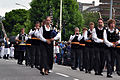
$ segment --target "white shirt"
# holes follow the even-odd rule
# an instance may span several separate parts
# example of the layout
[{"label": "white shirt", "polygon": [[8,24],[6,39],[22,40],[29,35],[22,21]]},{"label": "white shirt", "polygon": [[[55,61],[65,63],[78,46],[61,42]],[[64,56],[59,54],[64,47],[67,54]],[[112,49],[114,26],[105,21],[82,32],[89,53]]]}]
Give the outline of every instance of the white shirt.
[{"label": "white shirt", "polygon": [[[96,33],[96,29],[94,27],[92,34],[92,39],[97,43],[103,43],[103,40],[98,38]],[[97,28],[100,30],[103,30],[103,28],[99,29],[101,28]]]},{"label": "white shirt", "polygon": [[[113,43],[112,43],[107,40],[107,34],[105,29],[104,31],[104,37],[103,35],[104,39],[105,44],[109,47],[112,47],[113,45]],[[115,31],[115,29],[111,30],[108,28],[108,30],[111,34],[112,33]],[[117,34],[118,32],[120,36],[119,30],[117,28],[116,31]],[[116,41],[120,44],[120,40]]]},{"label": "white shirt", "polygon": [[88,36],[88,31],[91,33],[92,33],[94,32],[94,28],[91,32],[90,28],[87,32],[87,30],[85,31],[84,38],[85,41],[90,39]]},{"label": "white shirt", "polygon": [[[37,37],[40,38],[41,41],[46,42],[46,40],[43,36],[43,28],[42,26],[38,32]],[[54,38],[54,40],[58,40],[61,36],[61,34],[59,32]],[[48,29],[46,26],[47,25],[44,26],[46,31],[50,31],[51,29],[51,25]]]},{"label": "white shirt", "polygon": [[83,35],[82,37],[80,33],[79,35],[71,35],[69,40],[70,42],[76,37],[74,36],[78,36],[78,41],[80,41],[83,37]]},{"label": "white shirt", "polygon": [[[18,34],[15,39],[18,40],[19,40],[19,38],[20,34]],[[25,40],[28,40],[28,35],[26,33]],[[22,35],[24,35],[23,33]]]}]

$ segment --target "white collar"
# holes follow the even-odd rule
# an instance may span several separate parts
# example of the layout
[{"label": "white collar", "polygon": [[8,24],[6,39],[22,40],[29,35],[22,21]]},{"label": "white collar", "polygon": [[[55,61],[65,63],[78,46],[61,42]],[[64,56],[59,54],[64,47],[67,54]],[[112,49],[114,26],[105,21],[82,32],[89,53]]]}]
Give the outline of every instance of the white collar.
[{"label": "white collar", "polygon": [[100,30],[103,30],[103,26],[102,28],[98,27],[96,27]]},{"label": "white collar", "polygon": [[46,25],[43,26],[45,26],[45,30],[48,31],[52,30],[51,29],[51,24],[50,26],[49,24],[50,27],[48,28],[47,29]]}]

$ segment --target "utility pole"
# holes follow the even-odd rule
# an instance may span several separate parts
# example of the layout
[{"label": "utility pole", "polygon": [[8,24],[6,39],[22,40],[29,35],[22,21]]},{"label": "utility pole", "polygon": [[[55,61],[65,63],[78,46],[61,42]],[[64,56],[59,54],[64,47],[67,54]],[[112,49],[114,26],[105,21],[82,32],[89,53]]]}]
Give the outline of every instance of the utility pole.
[{"label": "utility pole", "polygon": [[113,7],[112,9],[113,5],[113,0],[111,0],[110,5],[110,19],[112,19],[112,13],[113,15],[112,11]]},{"label": "utility pole", "polygon": [[[62,35],[61,31],[62,29],[62,0],[60,0],[60,34]],[[60,37],[60,43],[61,41],[61,35]]]}]

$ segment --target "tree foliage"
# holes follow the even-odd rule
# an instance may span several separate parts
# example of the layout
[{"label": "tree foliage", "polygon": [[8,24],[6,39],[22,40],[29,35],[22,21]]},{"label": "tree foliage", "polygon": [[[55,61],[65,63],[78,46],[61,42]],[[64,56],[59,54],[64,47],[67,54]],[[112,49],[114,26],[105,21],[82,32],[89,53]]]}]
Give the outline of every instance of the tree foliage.
[{"label": "tree foliage", "polygon": [[[74,33],[74,29],[75,27],[79,27],[81,29],[83,26],[84,20],[83,22],[83,17],[80,12],[79,10],[79,6],[76,0],[63,0],[63,21],[62,19],[63,24],[63,28],[65,32],[62,34],[62,38],[64,38],[61,40],[68,40],[71,33],[72,34]],[[31,5],[30,14],[31,25],[34,26],[35,21],[40,21],[40,22],[48,16],[50,16],[50,12],[52,11],[53,17],[53,23],[56,24],[58,23],[59,26],[60,11],[60,0],[32,0],[31,4],[29,5]]]},{"label": "tree foliage", "polygon": [[5,14],[5,20],[3,21],[5,28],[6,31],[9,36],[12,35],[13,36],[14,34],[14,36],[18,34],[19,33],[21,28],[26,28],[26,30],[27,32],[30,27],[29,22],[30,24],[30,20],[28,19],[29,17],[29,12],[27,10],[23,9],[16,9],[18,10],[13,10]]},{"label": "tree foliage", "polygon": [[97,26],[97,22],[99,18],[99,13],[97,12],[92,13],[94,12],[83,12],[84,22],[85,20],[84,26],[87,27],[88,27],[90,22],[94,22],[95,24],[95,26]]}]

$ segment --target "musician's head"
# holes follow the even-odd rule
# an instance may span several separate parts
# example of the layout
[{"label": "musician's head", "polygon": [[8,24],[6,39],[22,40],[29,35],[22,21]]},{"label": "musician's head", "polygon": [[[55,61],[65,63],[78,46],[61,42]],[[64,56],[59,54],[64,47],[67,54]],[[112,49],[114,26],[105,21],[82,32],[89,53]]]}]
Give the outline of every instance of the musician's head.
[{"label": "musician's head", "polygon": [[94,28],[94,22],[90,22],[89,25],[89,29],[92,31]]},{"label": "musician's head", "polygon": [[25,28],[22,28],[21,31],[22,34],[24,34],[25,30]]},{"label": "musician's head", "polygon": [[48,16],[46,18],[46,23],[48,26],[51,22],[51,18],[52,17]]},{"label": "musician's head", "polygon": [[40,22],[38,21],[36,21],[35,26],[38,30],[40,27]]},{"label": "musician's head", "polygon": [[80,28],[76,27],[75,27],[74,31],[75,29],[75,34],[78,35],[79,33],[79,29]]},{"label": "musician's head", "polygon": [[41,26],[44,26],[46,24],[46,20],[45,19],[41,22]]},{"label": "musician's head", "polygon": [[89,29],[85,27],[82,29],[83,33],[87,30]]},{"label": "musician's head", "polygon": [[115,28],[116,21],[114,19],[110,19],[109,21],[108,19],[108,27],[111,28]]},{"label": "musician's head", "polygon": [[104,25],[103,19],[101,18],[99,18],[98,21],[98,27],[103,27]]}]

